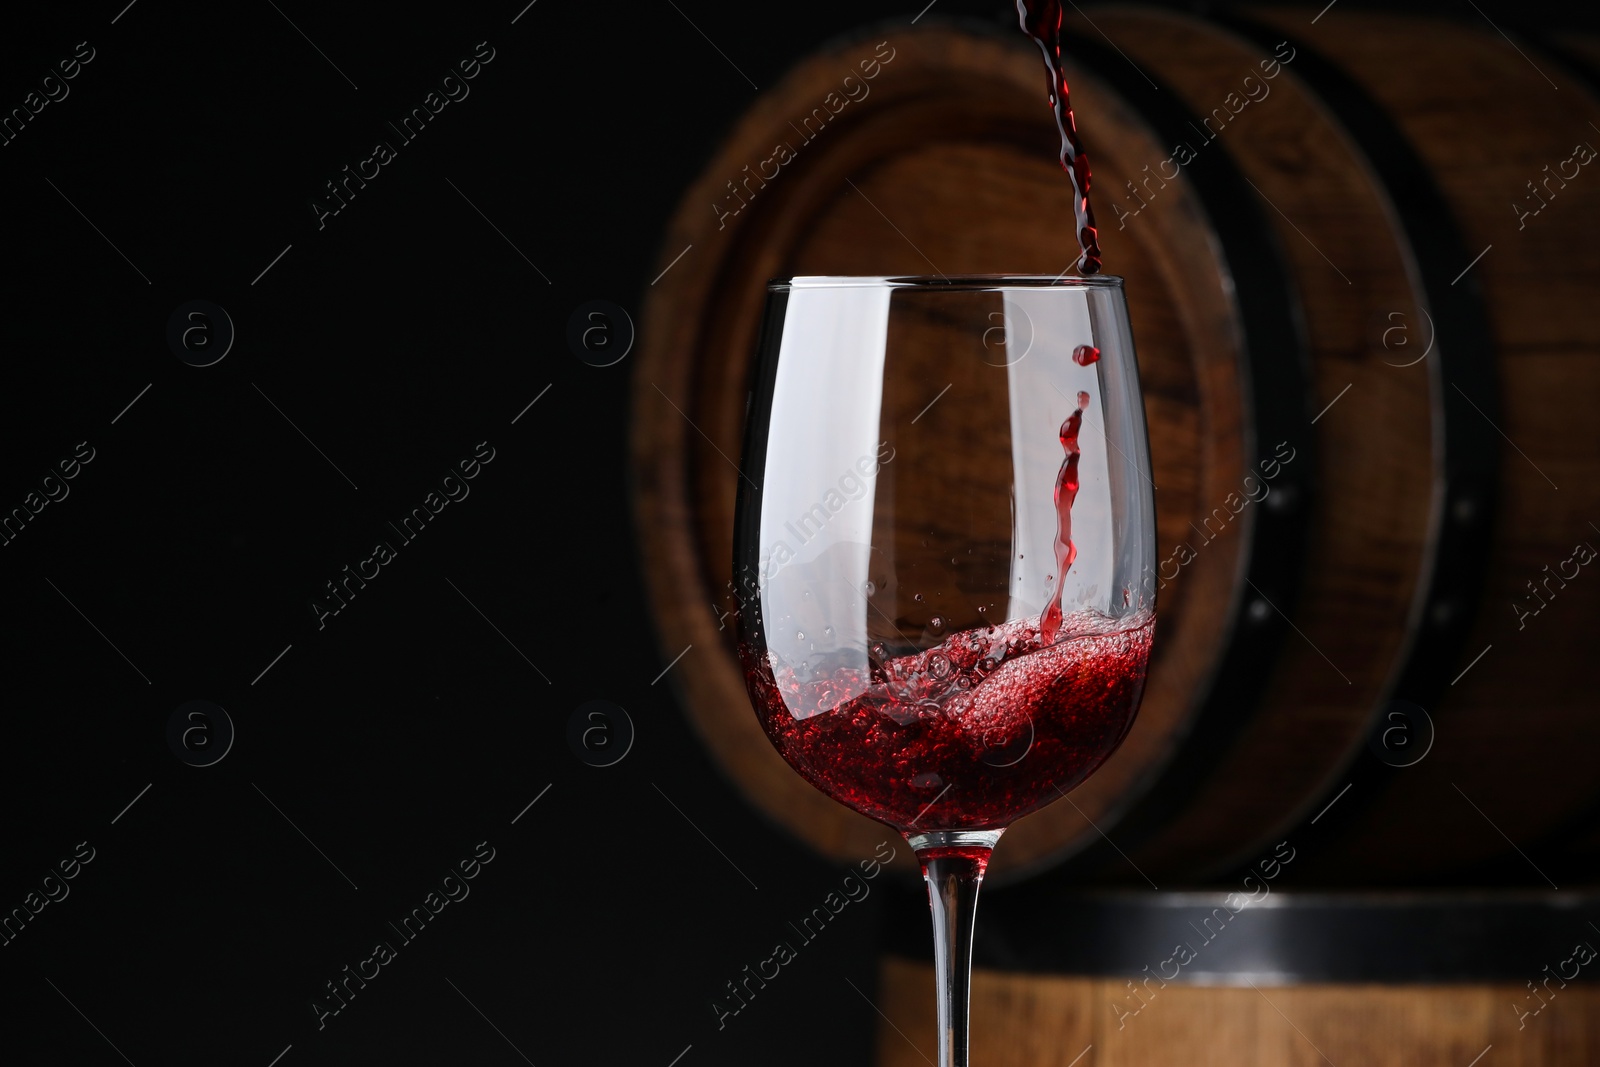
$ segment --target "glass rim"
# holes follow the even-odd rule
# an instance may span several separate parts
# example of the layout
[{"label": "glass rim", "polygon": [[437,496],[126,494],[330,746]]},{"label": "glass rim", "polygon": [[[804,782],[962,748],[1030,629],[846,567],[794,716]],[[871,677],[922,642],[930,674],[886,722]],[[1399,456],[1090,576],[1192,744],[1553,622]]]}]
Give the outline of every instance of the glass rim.
[{"label": "glass rim", "polygon": [[970,274],[953,276],[935,275],[858,276],[808,275],[775,276],[767,282],[768,292],[790,289],[875,288],[922,288],[947,291],[971,291],[1007,288],[1122,289],[1124,281],[1123,277],[1111,275],[1078,276],[1022,274]]}]

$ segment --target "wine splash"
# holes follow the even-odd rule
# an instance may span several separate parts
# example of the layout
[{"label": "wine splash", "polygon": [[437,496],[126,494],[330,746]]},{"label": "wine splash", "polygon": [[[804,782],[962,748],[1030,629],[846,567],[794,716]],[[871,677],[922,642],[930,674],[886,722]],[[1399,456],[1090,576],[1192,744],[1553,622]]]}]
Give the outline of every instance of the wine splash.
[{"label": "wine splash", "polygon": [[1078,441],[1084,411],[1090,400],[1088,393],[1079,391],[1077,399],[1078,407],[1061,426],[1059,438],[1066,455],[1058,474],[1054,495],[1058,526],[1055,548],[1056,568],[1056,586],[1051,600],[1041,617],[1040,634],[1044,643],[1053,642],[1059,630],[1062,619],[1061,603],[1066,575],[1076,558],[1076,547],[1071,538],[1071,510],[1080,486],[1078,471],[1080,452]]},{"label": "wine splash", "polygon": [[878,654],[871,668],[786,663],[749,641],[739,646],[747,684],[764,730],[784,759],[818,789],[855,810],[905,832],[1001,828],[1072,790],[1114,753],[1130,727],[1143,690],[1154,620],[1149,614],[1120,620],[1084,611],[1069,617],[1068,635],[1053,643],[1044,642],[1035,618],[961,631],[926,650],[897,656]]},{"label": "wine splash", "polygon": [[1101,256],[1093,212],[1089,202],[1090,167],[1079,141],[1066,78],[1061,59],[1061,24],[1063,12],[1059,0],[1016,0],[1021,27],[1038,45],[1043,55],[1049,79],[1048,96],[1061,137],[1060,162],[1073,186],[1076,235],[1081,250],[1077,266],[1084,275],[1098,274],[1101,268]]}]

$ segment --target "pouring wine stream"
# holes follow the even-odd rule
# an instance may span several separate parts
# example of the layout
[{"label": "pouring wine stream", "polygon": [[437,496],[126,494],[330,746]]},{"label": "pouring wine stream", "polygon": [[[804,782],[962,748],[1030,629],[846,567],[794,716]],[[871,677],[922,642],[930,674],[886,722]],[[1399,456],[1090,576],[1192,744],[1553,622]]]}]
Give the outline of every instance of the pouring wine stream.
[{"label": "pouring wine stream", "polygon": [[[968,1067],[972,943],[978,894],[989,856],[1004,830],[931,832],[905,835],[920,861],[928,889],[934,932],[940,1067]],[[1081,250],[1076,264],[1085,275],[1098,274],[1102,265],[1093,213],[1089,202],[1090,170],[1080,143],[1061,56],[1062,7],[1057,0],[1016,0],[1020,24],[1041,50],[1049,79],[1047,93],[1061,139],[1060,162],[1073,188],[1075,234]],[[1054,641],[1062,621],[1061,600],[1067,573],[1077,554],[1071,539],[1071,507],[1079,488],[1077,439],[1089,395],[1079,392],[1078,407],[1060,428],[1060,439],[1066,454],[1054,490],[1058,524],[1056,543],[1056,589],[1039,621],[1039,641],[1046,645]],[[1073,356],[1081,366],[1098,360],[1099,350],[1083,345]]]}]

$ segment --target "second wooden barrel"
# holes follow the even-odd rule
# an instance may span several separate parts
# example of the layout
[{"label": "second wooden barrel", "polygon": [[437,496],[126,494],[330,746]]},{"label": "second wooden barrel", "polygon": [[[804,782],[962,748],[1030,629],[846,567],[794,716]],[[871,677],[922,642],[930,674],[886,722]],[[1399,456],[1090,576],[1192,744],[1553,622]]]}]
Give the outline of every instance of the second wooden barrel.
[{"label": "second wooden barrel", "polygon": [[[1142,713],[1121,751],[1070,798],[1016,824],[995,854],[1001,880],[1071,857],[1075,877],[1167,881],[1212,877],[1314,818],[1323,837],[1302,872],[1322,882],[1392,883],[1466,870],[1552,843],[1593,824],[1600,731],[1590,647],[1599,628],[1600,444],[1590,413],[1600,395],[1600,319],[1587,307],[1600,287],[1600,173],[1594,173],[1596,96],[1556,58],[1469,24],[1342,10],[1310,26],[1297,14],[1220,21],[1148,9],[1103,7],[1071,44],[1073,97],[1091,164],[1107,272],[1125,277],[1150,422],[1162,567],[1156,647]],[[648,289],[633,395],[634,504],[663,654],[696,646],[671,677],[717,761],[757,807],[822,852],[849,861],[869,855],[882,830],[815,792],[776,757],[749,708],[732,648],[731,527],[749,367],[766,278],[790,274],[1058,273],[1073,264],[1070,193],[1059,167],[1039,59],[1021,37],[924,21],[881,28],[807,58],[751,108],[686,194],[661,246],[662,276]]]}]

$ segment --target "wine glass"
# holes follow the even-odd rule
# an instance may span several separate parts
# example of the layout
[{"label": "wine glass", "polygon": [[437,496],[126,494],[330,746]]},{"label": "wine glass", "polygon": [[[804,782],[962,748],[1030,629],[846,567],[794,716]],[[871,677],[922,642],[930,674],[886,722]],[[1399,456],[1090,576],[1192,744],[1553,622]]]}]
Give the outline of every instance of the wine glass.
[{"label": "wine glass", "polygon": [[797,773],[835,800],[902,833],[921,862],[933,912],[941,1067],[966,1067],[972,931],[977,893],[992,849],[1009,823],[1065,795],[1105,761],[1130,729],[1142,692],[1154,620],[1154,513],[1143,409],[1121,278],[941,277],[794,277],[770,282],[750,399],[735,535],[739,652],[751,701],[772,744]]}]

